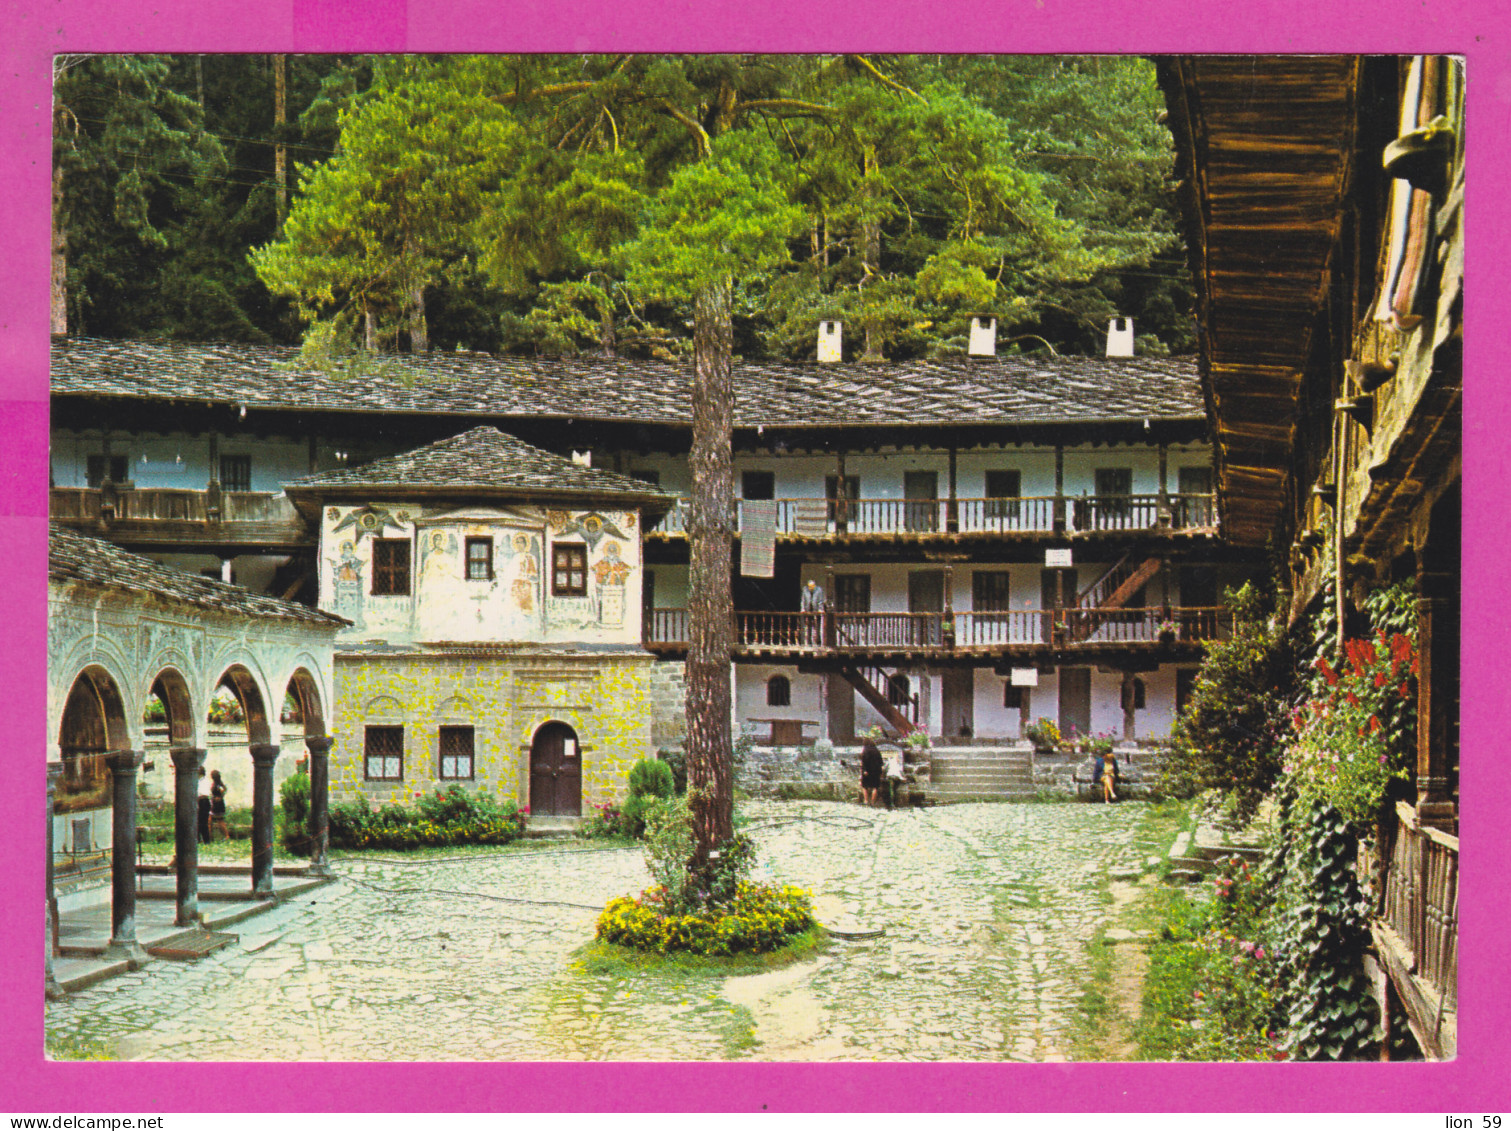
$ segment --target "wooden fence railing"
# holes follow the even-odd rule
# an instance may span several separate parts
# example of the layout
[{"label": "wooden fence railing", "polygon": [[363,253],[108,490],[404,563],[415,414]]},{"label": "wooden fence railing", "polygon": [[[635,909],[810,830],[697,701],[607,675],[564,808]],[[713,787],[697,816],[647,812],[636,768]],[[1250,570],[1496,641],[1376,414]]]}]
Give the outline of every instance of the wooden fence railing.
[{"label": "wooden fence railing", "polygon": [[112,508],[111,519],[118,521],[148,522],[243,523],[265,523],[295,525],[299,520],[293,504],[285,495],[268,492],[219,492],[173,488],[127,488],[108,493],[100,488],[51,488],[50,493],[50,515],[57,521],[86,521],[103,519],[105,509]]},{"label": "wooden fence railing", "polygon": [[[1061,528],[1070,533],[1152,530],[1159,527],[1162,510],[1159,494],[1102,496],[1034,496],[916,500],[892,498],[830,499],[818,498],[776,499],[776,535],[789,537],[816,537],[951,533],[1047,534]],[[1168,494],[1163,505],[1174,529],[1216,528],[1215,496],[1208,494]],[[686,534],[687,501],[680,498],[652,532],[660,534]],[[737,530],[741,507],[737,504]]]},{"label": "wooden fence railing", "polygon": [[[736,647],[754,649],[845,653],[918,649],[981,650],[1022,645],[1092,646],[1110,643],[1175,644],[1219,639],[1232,631],[1231,613],[1219,608],[1136,608],[1109,610],[1017,610],[994,612],[915,613],[903,612],[857,613],[835,612],[741,611],[736,613]],[[687,609],[652,609],[646,619],[646,644],[679,646],[688,643]]]},{"label": "wooden fence railing", "polygon": [[1399,822],[1386,881],[1382,919],[1408,947],[1415,964],[1414,974],[1429,985],[1448,1011],[1456,1011],[1458,856],[1458,837],[1419,824],[1411,806],[1397,803]]}]

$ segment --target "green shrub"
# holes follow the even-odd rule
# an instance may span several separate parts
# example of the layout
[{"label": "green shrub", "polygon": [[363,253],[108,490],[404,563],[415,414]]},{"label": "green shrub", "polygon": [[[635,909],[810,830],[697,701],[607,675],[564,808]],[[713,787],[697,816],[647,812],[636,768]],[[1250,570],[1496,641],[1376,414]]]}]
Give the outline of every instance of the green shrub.
[{"label": "green shrub", "polygon": [[639,836],[644,833],[646,812],[657,801],[669,800],[676,795],[674,773],[670,766],[660,760],[639,760],[631,769],[628,779],[629,795],[619,812],[619,825],[628,835]]},{"label": "green shrub", "polygon": [[610,902],[597,921],[596,937],[604,942],[663,954],[681,952],[710,956],[768,953],[785,945],[816,925],[809,893],[791,885],[781,887],[741,883],[726,905],[683,913],[668,906],[665,890],[655,887],[638,898],[621,897]]},{"label": "green shrub", "polygon": [[639,835],[639,828],[626,817],[622,808],[612,803],[603,803],[595,806],[596,812],[581,823],[578,828],[577,835],[587,839],[594,839],[614,837],[634,837]]},{"label": "green shrub", "polygon": [[280,788],[280,803],[283,815],[282,842],[289,851],[302,855],[308,853],[307,822],[310,810],[310,779],[305,773],[295,773],[285,780]]},{"label": "green shrub", "polygon": [[500,800],[488,794],[470,792],[457,785],[443,793],[438,791],[421,799],[413,808],[390,803],[373,810],[365,798],[332,806],[329,813],[330,843],[333,848],[358,849],[362,848],[403,849],[426,847],[445,847],[470,844],[495,845],[511,843],[522,835],[528,818],[511,800]]},{"label": "green shrub", "polygon": [[661,748],[658,752],[658,759],[668,765],[673,772],[675,792],[680,795],[686,792],[687,787],[686,764],[686,752],[681,746]]}]

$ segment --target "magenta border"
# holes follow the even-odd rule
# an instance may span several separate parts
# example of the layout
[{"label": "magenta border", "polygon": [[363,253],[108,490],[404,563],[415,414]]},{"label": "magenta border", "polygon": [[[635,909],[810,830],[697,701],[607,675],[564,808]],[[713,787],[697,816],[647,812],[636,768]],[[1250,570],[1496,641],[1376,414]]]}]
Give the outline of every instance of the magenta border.
[{"label": "magenta border", "polygon": [[[0,527],[7,550],[0,613],[7,644],[0,652],[9,788],[0,789],[0,845],[10,861],[0,922],[1,1105],[12,1112],[101,1112],[538,1110],[1373,1111],[1492,1112],[1510,1107],[1502,1041],[1510,965],[1501,946],[1508,871],[1488,863],[1507,855],[1511,821],[1493,816],[1505,786],[1482,772],[1511,696],[1503,626],[1510,622],[1500,551],[1507,527],[1502,486],[1511,481],[1506,313],[1511,123],[1511,26],[1497,0],[1387,0],[1307,6],[1264,0],[1235,4],[1164,0],[1112,5],[1093,0],[970,0],[945,6],[895,0],[628,3],[623,0],[457,0],[448,4],[376,0],[15,0],[6,6],[0,125],[5,190],[0,196]],[[1440,1065],[677,1065],[51,1064],[42,1058],[42,780],[35,761],[45,742],[45,567],[50,57],[59,51],[733,50],[1449,52],[1467,54],[1471,148],[1469,325],[1465,428],[1463,769],[1466,901],[1462,908],[1460,1058]]]}]

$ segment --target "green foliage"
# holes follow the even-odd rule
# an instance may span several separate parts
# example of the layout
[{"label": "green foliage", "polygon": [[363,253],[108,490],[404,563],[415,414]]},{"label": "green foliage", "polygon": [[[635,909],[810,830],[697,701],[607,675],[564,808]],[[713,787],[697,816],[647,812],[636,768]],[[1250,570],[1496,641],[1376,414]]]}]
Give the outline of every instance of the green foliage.
[{"label": "green foliage", "polygon": [[680,794],[685,793],[687,788],[686,771],[686,752],[684,748],[678,746],[661,748],[657,754],[658,759],[668,765],[673,772],[675,793]]},{"label": "green foliage", "polygon": [[632,766],[628,779],[628,796],[620,813],[623,829],[631,835],[639,836],[644,833],[646,812],[655,802],[669,800],[675,796],[675,782],[672,768],[662,761],[642,759]]},{"label": "green foliage", "polygon": [[1199,904],[1177,894],[1168,909],[1158,938],[1149,949],[1149,967],[1144,983],[1143,1010],[1137,1031],[1141,1055],[1151,1060],[1224,1061],[1285,1059],[1276,1037],[1285,1015],[1276,990],[1279,966],[1271,938],[1268,891],[1244,862],[1229,859],[1214,879],[1210,900]]},{"label": "green foliage", "polygon": [[1203,789],[1214,789],[1233,799],[1238,822],[1246,824],[1281,773],[1284,739],[1289,727],[1289,698],[1295,680],[1292,649],[1279,622],[1269,618],[1259,593],[1248,583],[1238,590],[1225,593],[1223,602],[1234,612],[1234,631],[1229,639],[1207,643],[1205,659],[1186,706],[1173,729],[1171,749],[1162,767],[1160,792],[1187,797]]},{"label": "green foliage", "polygon": [[657,799],[646,807],[643,817],[645,827],[644,850],[647,867],[662,893],[661,899],[665,906],[678,912],[696,905],[694,882],[689,869],[694,847],[691,813],[686,796],[673,800]]},{"label": "green foliage", "polygon": [[523,835],[527,817],[510,798],[500,801],[489,794],[469,791],[454,785],[448,791],[425,796],[413,807],[390,804],[373,810],[365,798],[332,806],[329,815],[330,847],[356,849],[400,849],[477,844],[497,845],[510,843]]},{"label": "green foliage", "polygon": [[1358,843],[1346,818],[1331,806],[1315,803],[1288,807],[1280,842],[1266,879],[1279,887],[1282,912],[1276,927],[1283,972],[1281,987],[1287,1009],[1288,1046],[1296,1060],[1368,1059],[1376,1054],[1376,1012],[1362,958],[1369,942],[1367,901],[1362,898],[1355,871]]},{"label": "green foliage", "polygon": [[600,941],[663,954],[681,952],[710,956],[769,953],[791,943],[816,926],[809,893],[792,886],[756,885],[740,883],[725,902],[688,912],[671,905],[660,888],[647,891],[638,899],[624,896],[610,902],[599,918],[595,935]]},{"label": "green foliage", "polygon": [[306,842],[306,827],[310,811],[310,781],[307,774],[296,772],[284,781],[280,788],[280,803],[283,815],[283,829],[282,833],[284,846],[291,851],[296,851],[296,846]]},{"label": "green foliage", "polygon": [[586,839],[631,838],[638,836],[643,829],[643,821],[638,829],[626,817],[621,807],[610,802],[595,805],[595,812],[578,825],[577,836]]}]

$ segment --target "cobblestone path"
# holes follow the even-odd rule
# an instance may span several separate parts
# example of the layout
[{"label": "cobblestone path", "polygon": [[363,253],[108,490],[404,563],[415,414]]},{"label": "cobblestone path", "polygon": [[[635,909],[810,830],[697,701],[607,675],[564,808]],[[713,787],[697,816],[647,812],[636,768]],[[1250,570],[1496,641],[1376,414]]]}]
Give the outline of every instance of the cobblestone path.
[{"label": "cobblestone path", "polygon": [[827,802],[753,803],[742,806],[761,851],[761,870],[812,889],[821,922],[844,931],[885,930],[879,939],[834,942],[812,958],[766,973],[586,962],[574,953],[590,938],[597,911],[610,897],[647,886],[640,852],[572,844],[457,857],[337,857],[338,881],[242,924],[240,942],[196,963],[156,962],[47,1006],[48,1031],[58,1041],[101,1044],[116,1058],[147,1060],[755,1059],[768,1060],[1065,1060],[1089,943],[1111,914],[1108,878],[1133,879],[1174,839],[1174,820],[1145,805],[973,804],[892,813]]}]

